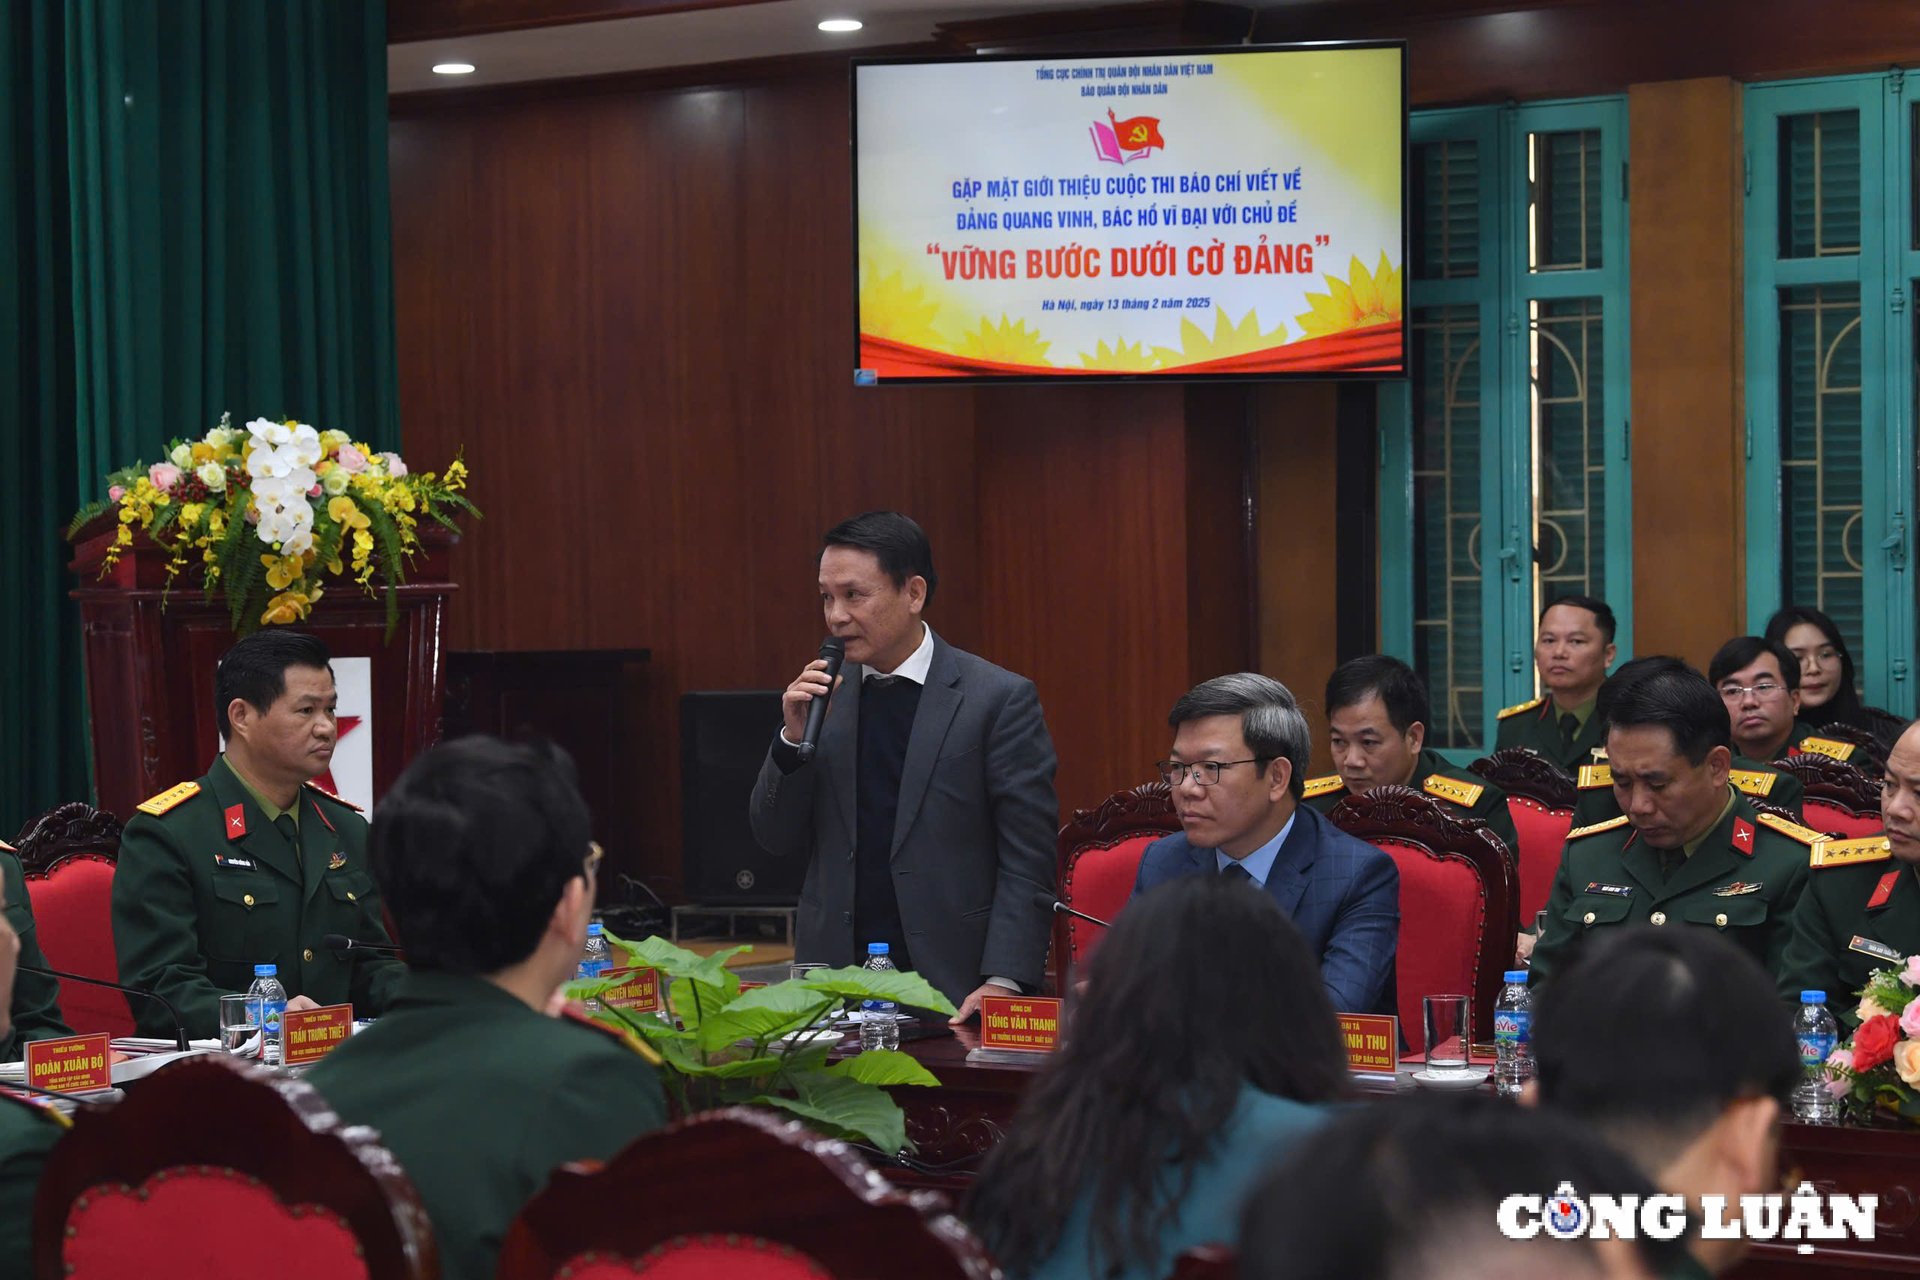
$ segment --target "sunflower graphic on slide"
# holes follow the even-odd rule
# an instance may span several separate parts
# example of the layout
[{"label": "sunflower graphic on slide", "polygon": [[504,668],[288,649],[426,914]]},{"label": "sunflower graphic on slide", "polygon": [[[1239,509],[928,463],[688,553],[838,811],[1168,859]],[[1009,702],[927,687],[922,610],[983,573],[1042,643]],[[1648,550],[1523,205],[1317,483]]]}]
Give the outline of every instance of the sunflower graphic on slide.
[{"label": "sunflower graphic on slide", "polygon": [[1120,122],[1112,109],[1108,109],[1108,122],[1095,121],[1090,128],[1097,160],[1123,164],[1146,157],[1154,149],[1164,150],[1166,145],[1160,133],[1160,118],[1140,115]]}]

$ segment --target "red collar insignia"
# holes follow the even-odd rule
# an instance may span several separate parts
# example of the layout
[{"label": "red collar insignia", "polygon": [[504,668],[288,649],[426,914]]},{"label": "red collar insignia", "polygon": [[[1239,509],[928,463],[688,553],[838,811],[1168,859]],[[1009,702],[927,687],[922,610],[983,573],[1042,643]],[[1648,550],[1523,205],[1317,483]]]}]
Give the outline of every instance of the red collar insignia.
[{"label": "red collar insignia", "polygon": [[1867,904],[1867,910],[1874,910],[1883,907],[1889,902],[1901,871],[1897,868],[1885,873],[1879,880],[1874,891]]},{"label": "red collar insignia", "polygon": [[1752,824],[1743,818],[1736,817],[1733,824],[1732,843],[1735,850],[1750,858],[1753,854],[1755,830]]},{"label": "red collar insignia", "polygon": [[329,832],[335,832],[336,830],[334,826],[326,816],[322,807],[316,802],[309,801],[310,807],[318,816]]},{"label": "red collar insignia", "polygon": [[244,804],[235,804],[225,809],[225,828],[227,838],[231,841],[244,837],[247,833],[247,828]]}]

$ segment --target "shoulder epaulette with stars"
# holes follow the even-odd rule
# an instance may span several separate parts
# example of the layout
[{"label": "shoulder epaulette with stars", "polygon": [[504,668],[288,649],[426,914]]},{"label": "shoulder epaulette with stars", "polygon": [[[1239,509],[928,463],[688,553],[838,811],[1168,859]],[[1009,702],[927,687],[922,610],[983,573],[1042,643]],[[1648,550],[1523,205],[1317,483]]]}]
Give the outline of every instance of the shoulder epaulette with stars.
[{"label": "shoulder epaulette with stars", "polygon": [[1583,790],[1610,788],[1612,784],[1610,766],[1606,764],[1581,765],[1578,773],[1577,788]]},{"label": "shoulder epaulette with stars", "polygon": [[364,812],[361,806],[345,799],[315,782],[310,780],[303,785],[310,790],[356,812]]},{"label": "shoulder epaulette with stars", "polygon": [[1502,720],[1540,707],[1547,699],[1542,695],[1531,700],[1502,709],[1496,715],[1496,720]]},{"label": "shoulder epaulette with stars", "polygon": [[199,793],[201,788],[197,781],[187,781],[179,784],[151,797],[137,806],[139,811],[154,816],[161,816]]},{"label": "shoulder epaulette with stars", "polygon": [[1337,774],[1306,780],[1303,786],[1304,798],[1312,799],[1331,794],[1343,789],[1345,785],[1343,778]]},{"label": "shoulder epaulette with stars", "polygon": [[1764,797],[1770,794],[1781,775],[1773,771],[1734,769],[1728,774],[1732,785],[1741,792],[1750,796]]},{"label": "shoulder epaulette with stars", "polygon": [[1422,788],[1425,793],[1460,806],[1470,808],[1477,803],[1485,790],[1484,786],[1434,774],[1427,777]]},{"label": "shoulder epaulette with stars", "polygon": [[1801,752],[1821,755],[1844,762],[1849,760],[1856,750],[1855,744],[1810,735],[1797,744]]},{"label": "shoulder epaulette with stars", "polygon": [[1885,861],[1891,857],[1890,844],[1885,835],[1841,840],[1822,838],[1814,844],[1809,861],[1810,867],[1820,869]]},{"label": "shoulder epaulette with stars", "polygon": [[1628,816],[1622,815],[1608,820],[1569,831],[1567,839],[1571,840],[1618,828],[1629,821]]},{"label": "shoulder epaulette with stars", "polygon": [[1825,834],[1769,813],[1756,814],[1758,823],[1811,847],[1829,839]]}]

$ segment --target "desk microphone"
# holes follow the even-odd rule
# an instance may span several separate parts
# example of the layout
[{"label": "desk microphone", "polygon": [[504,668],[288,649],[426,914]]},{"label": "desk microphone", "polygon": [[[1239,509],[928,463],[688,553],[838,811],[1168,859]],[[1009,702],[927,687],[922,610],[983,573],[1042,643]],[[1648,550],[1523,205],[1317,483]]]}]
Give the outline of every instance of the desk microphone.
[{"label": "desk microphone", "polygon": [[124,994],[156,1002],[165,1009],[175,1028],[177,1049],[182,1052],[191,1051],[184,1023],[169,1000],[154,992],[98,978],[41,967],[22,964],[17,966],[17,972],[34,974],[115,990]]},{"label": "desk microphone", "polygon": [[342,934],[331,933],[323,936],[322,943],[325,948],[331,951],[340,952],[364,951],[390,954],[402,952],[402,948],[398,945],[379,943],[357,940]]},{"label": "desk microphone", "polygon": [[1032,901],[1034,905],[1049,912],[1062,914],[1080,919],[1104,927],[1111,927],[1110,922],[1072,908],[1063,902],[1056,899],[1052,892],[1042,890],[1034,895]]},{"label": "desk microphone", "polygon": [[818,740],[832,690],[833,683],[838,676],[845,658],[845,641],[839,637],[829,636],[823,642],[817,655],[827,662],[824,672],[829,686],[828,693],[814,696],[811,701],[801,741],[796,745],[799,761],[808,762],[816,752]]}]

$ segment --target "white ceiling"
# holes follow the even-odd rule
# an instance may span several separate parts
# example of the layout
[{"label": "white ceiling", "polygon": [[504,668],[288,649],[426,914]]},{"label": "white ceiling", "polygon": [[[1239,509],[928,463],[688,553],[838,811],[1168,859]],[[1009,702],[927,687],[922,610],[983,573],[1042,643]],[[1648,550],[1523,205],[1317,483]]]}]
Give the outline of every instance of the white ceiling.
[{"label": "white ceiling", "polygon": [[[464,88],[818,52],[916,43],[931,39],[938,24],[1099,6],[1087,0],[764,0],[759,3],[389,45],[389,92],[397,93]],[[828,17],[855,17],[866,23],[862,31],[844,36],[821,33],[816,23]],[[433,75],[432,64],[464,61],[478,68],[472,75]]]}]

